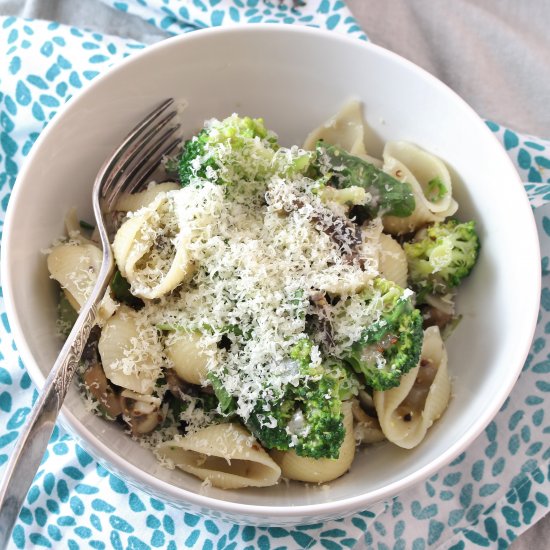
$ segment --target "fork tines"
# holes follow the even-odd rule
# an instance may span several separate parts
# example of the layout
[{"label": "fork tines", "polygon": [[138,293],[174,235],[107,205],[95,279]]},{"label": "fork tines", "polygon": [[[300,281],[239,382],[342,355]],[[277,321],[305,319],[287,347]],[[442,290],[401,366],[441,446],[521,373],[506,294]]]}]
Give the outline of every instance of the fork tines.
[{"label": "fork tines", "polygon": [[171,152],[181,141],[179,137],[174,135],[181,125],[174,119],[177,113],[176,109],[168,109],[175,106],[173,98],[164,102],[136,127],[130,133],[114,154],[103,170],[106,178],[102,185],[101,194],[104,209],[109,212],[122,192],[130,193],[140,188],[159,165],[163,157]]}]

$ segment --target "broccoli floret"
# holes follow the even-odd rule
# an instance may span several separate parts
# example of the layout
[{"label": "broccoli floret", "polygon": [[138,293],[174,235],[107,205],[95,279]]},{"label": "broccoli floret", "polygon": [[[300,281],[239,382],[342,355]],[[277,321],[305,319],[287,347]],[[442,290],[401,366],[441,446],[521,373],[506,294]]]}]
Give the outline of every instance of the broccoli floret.
[{"label": "broccoli floret", "polygon": [[332,358],[327,360],[322,364],[327,377],[333,379],[337,384],[338,395],[341,401],[345,401],[349,400],[353,397],[358,395],[359,391],[362,386],[359,381],[356,375],[346,364],[341,361]]},{"label": "broccoli floret", "polygon": [[298,362],[303,378],[298,386],[288,385],[281,397],[268,404],[263,400],[259,400],[247,423],[250,430],[266,448],[282,450],[294,449],[297,455],[314,458],[337,458],[346,432],[343,423],[342,402],[358,392],[358,383],[354,375],[340,363],[335,361],[328,361],[318,366],[312,366],[310,355],[313,344],[307,339],[303,339],[295,345],[291,353],[292,358]]},{"label": "broccoli floret", "polygon": [[[209,135],[207,129],[203,129],[195,136],[185,142],[182,155],[179,162],[178,171],[181,185],[184,187],[188,185],[193,177],[207,178],[207,168],[216,169],[217,165],[214,158],[207,156],[205,149],[206,145],[209,141]],[[193,166],[193,161],[201,163],[197,170]]]},{"label": "broccoli floret", "polygon": [[426,195],[429,201],[436,201],[440,200],[445,197],[448,191],[440,176],[436,176],[436,177],[430,180],[427,185],[427,191]]},{"label": "broccoli floret", "polygon": [[359,340],[352,345],[350,354],[345,358],[356,372],[363,375],[367,385],[378,391],[383,391],[399,385],[401,376],[417,365],[420,355],[423,337],[422,317],[420,311],[413,306],[413,295],[392,282],[377,277],[373,283],[373,289],[366,292],[366,300],[377,300],[376,308],[381,312],[379,319],[364,330]]},{"label": "broccoli floret", "polygon": [[287,428],[293,417],[298,412],[298,408],[293,398],[291,390],[287,390],[280,398],[275,401],[275,405],[268,403],[263,399],[259,399],[256,404],[246,423],[249,429],[262,444],[266,449],[289,450],[291,440]]},{"label": "broccoli floret", "polygon": [[321,174],[330,173],[329,184],[338,189],[357,187],[365,190],[369,195],[369,201],[355,208],[356,212],[359,209],[363,210],[362,215],[372,218],[379,214],[406,217],[412,214],[415,208],[415,199],[409,184],[398,180],[370,163],[349,153],[338,146],[330,145],[320,141],[317,145],[317,167]]},{"label": "broccoli floret", "polygon": [[274,154],[278,147],[275,135],[267,130],[264,125],[263,118],[255,119],[248,117],[240,117],[235,114],[221,121],[213,120],[195,136],[186,142],[179,163],[179,176],[182,187],[188,185],[192,179],[197,177],[222,184],[233,183],[226,178],[250,181],[257,177],[261,177],[271,163]]},{"label": "broccoli floret", "polygon": [[455,218],[448,221],[431,225],[417,233],[414,242],[404,244],[404,249],[408,260],[410,286],[417,292],[419,303],[426,294],[447,294],[460,284],[462,280],[470,274],[477,260],[480,246],[479,238],[476,232],[474,222],[459,223]]},{"label": "broccoli floret", "polygon": [[345,435],[345,429],[343,423],[342,401],[340,397],[340,386],[339,381],[327,372],[318,380],[304,385],[297,389],[296,394],[297,399],[301,400],[302,411],[306,435],[298,435],[298,440],[295,449],[297,455],[314,458],[338,458]]},{"label": "broccoli floret", "polygon": [[290,351],[290,355],[291,359],[297,361],[300,366],[301,372],[308,375],[311,368],[311,354],[313,347],[313,342],[308,338],[302,338],[292,347]]},{"label": "broccoli floret", "polygon": [[315,458],[338,458],[345,433],[343,422],[342,402],[339,396],[338,381],[330,377],[325,377],[296,388],[289,386],[283,397],[267,410],[263,401],[259,401],[249,418],[247,424],[252,433],[257,437],[264,447],[271,449],[286,450],[293,448],[299,456]]}]

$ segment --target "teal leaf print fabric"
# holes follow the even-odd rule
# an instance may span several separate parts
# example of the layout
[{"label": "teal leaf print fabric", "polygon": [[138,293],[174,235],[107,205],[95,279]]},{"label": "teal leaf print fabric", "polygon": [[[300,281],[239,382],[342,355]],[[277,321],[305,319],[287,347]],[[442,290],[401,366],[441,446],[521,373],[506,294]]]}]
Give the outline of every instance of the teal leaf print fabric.
[{"label": "teal leaf print fabric", "polygon": [[100,0],[106,4],[116,9],[139,16],[159,28],[171,34],[177,34],[211,26],[232,25],[242,23],[272,23],[299,24],[339,31],[364,39],[366,36],[342,0],[192,0],[184,2],[180,0]]},{"label": "teal leaf print fabric", "polygon": [[[351,548],[424,549],[505,548],[514,538],[548,512],[550,489],[549,403],[550,395],[550,142],[530,136],[519,135],[492,122],[487,123],[517,166],[533,206],[541,240],[543,287],[539,319],[533,344],[517,385],[497,416],[466,451],[429,479],[391,499],[342,520],[289,527],[257,527],[238,525],[180,510],[149,495],[102,467],[62,429],[56,426],[46,454],[24,504],[10,542],[10,550],[31,548],[108,549],[276,549]],[[142,48],[143,44],[52,23],[0,17],[0,161],[0,227],[18,173],[36,138],[62,105],[108,67]],[[342,1],[281,2],[200,0],[182,1],[141,0],[118,2],[103,0],[115,8],[137,14],[174,34],[205,26],[250,21],[255,17],[291,23],[316,25],[364,38]],[[38,395],[16,351],[4,306],[0,298],[0,476],[32,406]]]},{"label": "teal leaf print fabric", "polygon": [[533,207],[542,206],[550,200],[550,162],[548,156],[548,151],[550,147],[550,141],[531,136],[518,134],[493,122],[488,121],[487,125],[500,139],[524,182],[524,186]]}]

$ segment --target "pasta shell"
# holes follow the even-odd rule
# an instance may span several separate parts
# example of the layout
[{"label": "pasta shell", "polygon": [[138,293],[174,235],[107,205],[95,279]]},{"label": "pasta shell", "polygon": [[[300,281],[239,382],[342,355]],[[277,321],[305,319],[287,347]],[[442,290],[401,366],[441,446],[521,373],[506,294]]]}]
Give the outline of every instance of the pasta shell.
[{"label": "pasta shell", "polygon": [[194,433],[160,444],[155,451],[161,458],[169,461],[179,468],[222,489],[235,489],[245,487],[263,487],[276,484],[280,477],[280,468],[247,430],[236,422],[209,426]]},{"label": "pasta shell", "polygon": [[450,293],[445,295],[431,295],[429,294],[425,296],[425,300],[427,304],[440,311],[446,315],[454,316],[455,312],[454,301],[454,294]]},{"label": "pasta shell", "polygon": [[70,236],[75,233],[80,233],[80,225],[78,219],[77,213],[77,209],[74,207],[68,210],[65,219],[65,227],[67,235]]},{"label": "pasta shell", "polygon": [[402,376],[399,386],[383,392],[374,392],[374,403],[382,430],[389,441],[401,447],[409,449],[419,444],[424,438],[427,431],[443,412],[449,403],[451,386],[447,368],[447,354],[438,327],[434,326],[425,330],[420,362],[418,366]]},{"label": "pasta shell", "polygon": [[193,264],[186,250],[185,244],[179,237],[180,229],[171,196],[162,193],[157,195],[151,204],[139,211],[122,225],[117,232],[113,244],[113,250],[116,262],[122,274],[130,284],[134,295],[142,298],[153,299],[168,293],[193,274]]},{"label": "pasta shell", "polygon": [[373,444],[385,440],[386,438],[380,426],[378,419],[366,413],[357,400],[352,400],[352,410],[354,421],[354,435],[355,439],[358,444]]},{"label": "pasta shell", "polygon": [[87,238],[82,235],[80,223],[77,213],[77,209],[73,207],[67,213],[65,217],[65,228],[67,234],[71,240],[71,242],[75,242],[81,244],[87,244],[92,245],[97,247],[97,242]]},{"label": "pasta shell", "polygon": [[382,233],[380,237],[379,267],[380,275],[386,279],[395,283],[403,288],[407,288],[408,267],[406,255],[400,244],[389,235]]},{"label": "pasta shell", "polygon": [[115,210],[125,212],[134,212],[149,205],[161,193],[176,190],[182,187],[178,184],[173,182],[165,182],[160,184],[152,185],[145,190],[137,193],[122,193],[116,203]]},{"label": "pasta shell", "polygon": [[162,364],[162,349],[158,339],[156,328],[146,323],[137,312],[125,306],[121,306],[115,315],[105,323],[98,344],[98,348],[105,374],[112,383],[140,394],[152,394],[156,381],[161,374]]},{"label": "pasta shell", "polygon": [[336,459],[330,459],[326,458],[316,459],[298,456],[294,450],[284,451],[271,451],[271,455],[281,469],[282,476],[289,479],[315,483],[321,483],[331,481],[339,477],[348,471],[354,459],[356,445],[353,426],[353,419],[351,402],[346,402],[343,404],[345,436],[340,451],[340,456]]},{"label": "pasta shell", "polygon": [[[102,263],[102,252],[95,244],[91,244],[86,238],[80,243],[71,242],[58,245],[52,249],[47,259],[47,264],[51,277],[59,282],[67,299],[73,308],[78,312],[88,299],[96,282]],[[119,304],[113,300],[110,289],[107,289],[98,309],[96,321],[100,326],[115,313]]]},{"label": "pasta shell", "polygon": [[[383,156],[384,160],[383,170],[399,180],[409,183],[415,198],[416,207],[413,213],[409,217],[384,216],[383,221],[385,230],[392,234],[404,234],[414,231],[426,223],[442,221],[456,212],[458,205],[452,197],[452,185],[449,172],[441,160],[414,145],[407,142],[388,142],[385,147]],[[437,200],[429,200],[429,182],[438,177],[446,189],[445,195]]]},{"label": "pasta shell", "polygon": [[[200,333],[194,332],[186,332],[178,331],[170,336],[165,342],[165,351],[168,358],[172,362],[172,366],[178,377],[187,382],[198,385],[203,383],[206,379],[208,372],[207,365],[208,367],[209,356],[204,348],[200,345],[201,339]],[[215,352],[218,347],[214,344],[209,345],[210,351]]]},{"label": "pasta shell", "polygon": [[364,271],[368,273],[378,274],[380,269],[379,265],[379,261],[381,245],[380,239],[382,234],[383,228],[381,220],[378,216],[377,218],[363,224],[361,230],[361,234],[362,242],[360,246],[360,256],[363,263]]},{"label": "pasta shell", "polygon": [[[426,199],[428,209],[434,213],[440,213],[447,212],[451,206],[452,196],[452,181],[448,170],[444,163],[436,156],[422,149],[416,145],[405,141],[391,141],[386,144],[384,151],[384,159],[389,158],[396,159],[408,168],[419,184],[423,195]],[[444,186],[446,191],[443,196],[433,199],[429,198],[430,194],[429,183],[435,179],[439,179]]]},{"label": "pasta shell", "polygon": [[65,292],[67,298],[76,311],[80,310],[81,306],[87,301],[95,284],[102,262],[102,251],[94,245],[88,244],[77,244],[67,243],[53,247],[47,259],[47,266],[52,278],[58,281]]},{"label": "pasta shell", "polygon": [[366,151],[364,143],[364,135],[365,131],[361,105],[359,101],[355,100],[351,100],[344,105],[337,113],[323,124],[308,134],[304,143],[303,148],[307,150],[315,150],[317,141],[322,140],[329,144],[338,146],[352,154],[373,163],[378,167],[382,164],[379,160],[369,156]]}]

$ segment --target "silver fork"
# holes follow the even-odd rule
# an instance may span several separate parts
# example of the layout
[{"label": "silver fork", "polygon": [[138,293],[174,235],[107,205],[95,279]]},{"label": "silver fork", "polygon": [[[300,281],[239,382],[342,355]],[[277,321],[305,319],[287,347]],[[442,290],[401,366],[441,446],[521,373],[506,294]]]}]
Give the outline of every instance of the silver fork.
[{"label": "silver fork", "polygon": [[163,156],[173,150],[181,141],[175,134],[180,125],[174,120],[176,113],[173,100],[169,98],[137,125],[101,168],[95,180],[93,188],[93,208],[103,251],[102,265],[97,280],[89,298],[82,308],[74,326],[45,382],[42,392],[33,409],[11,455],[0,489],[0,548],[6,547],[21,506],[40,464],[68,389],[95,321],[99,306],[114,272],[114,264],[105,215],[111,212],[121,192],[131,192],[139,189],[158,166]]}]

